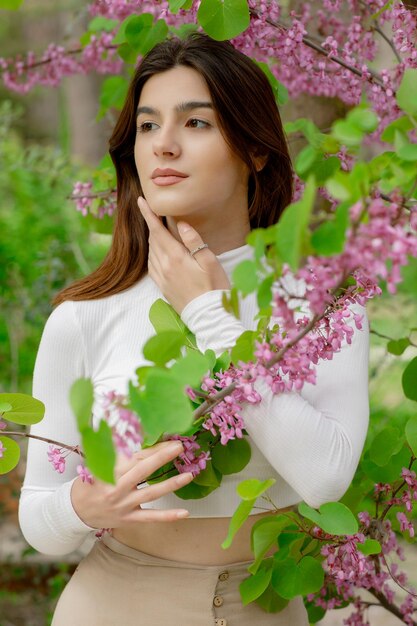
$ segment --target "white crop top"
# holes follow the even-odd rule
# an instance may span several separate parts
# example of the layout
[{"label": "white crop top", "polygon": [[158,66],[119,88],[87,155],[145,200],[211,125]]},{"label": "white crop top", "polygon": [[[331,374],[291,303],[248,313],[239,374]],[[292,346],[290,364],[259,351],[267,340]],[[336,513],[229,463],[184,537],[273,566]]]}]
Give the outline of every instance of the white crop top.
[{"label": "white crop top", "polygon": [[[268,491],[277,507],[285,507],[304,500],[313,507],[339,499],[349,486],[359,461],[368,426],[368,353],[369,331],[365,316],[363,331],[354,330],[352,345],[345,345],[332,361],[323,361],[317,367],[317,384],[305,384],[303,391],[273,395],[267,383],[258,380],[256,387],[263,399],[259,405],[245,405],[242,413],[252,449],[251,461],[240,474],[224,476],[221,486],[204,499],[183,501],[172,493],[144,506],[155,508],[188,508],[191,517],[227,517],[232,515],[239,502],[235,485],[247,478],[276,478],[276,484]],[[126,291],[102,299],[89,301],[66,301],[56,308],[47,321],[40,344],[34,372],[33,395],[44,403],[46,408],[44,420],[31,428],[31,433],[74,445],[80,444],[80,438],[68,398],[69,390],[74,380],[81,377],[92,377],[97,397],[111,390],[126,393],[128,381],[135,378],[136,367],[147,363],[142,354],[142,347],[154,331],[148,316],[152,303],[163,296],[151,277],[147,276]],[[80,458],[73,453],[68,457],[64,474],[56,473],[47,458],[47,444],[31,439],[28,448],[27,468],[20,500],[19,517],[22,531],[27,541],[41,553],[64,554],[76,549],[93,530],[78,517],[72,506],[70,492]],[[245,329],[256,329],[256,295],[246,296],[240,303],[240,321],[223,309],[220,290],[202,294],[186,306],[180,317],[196,336],[198,347],[203,351],[211,347],[218,355],[231,346]],[[229,277],[238,262],[252,257],[252,249],[246,245],[217,256]],[[364,308],[355,307],[355,311],[365,314]]]}]

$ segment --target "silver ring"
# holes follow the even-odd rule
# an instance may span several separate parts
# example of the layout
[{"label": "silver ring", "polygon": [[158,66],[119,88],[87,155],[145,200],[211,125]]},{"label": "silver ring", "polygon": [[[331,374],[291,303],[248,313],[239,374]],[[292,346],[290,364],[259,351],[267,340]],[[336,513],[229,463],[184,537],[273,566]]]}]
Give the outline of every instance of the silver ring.
[{"label": "silver ring", "polygon": [[194,249],[195,250],[190,251],[190,255],[193,256],[199,251],[205,248],[207,248],[209,247],[207,243],[205,243]]}]

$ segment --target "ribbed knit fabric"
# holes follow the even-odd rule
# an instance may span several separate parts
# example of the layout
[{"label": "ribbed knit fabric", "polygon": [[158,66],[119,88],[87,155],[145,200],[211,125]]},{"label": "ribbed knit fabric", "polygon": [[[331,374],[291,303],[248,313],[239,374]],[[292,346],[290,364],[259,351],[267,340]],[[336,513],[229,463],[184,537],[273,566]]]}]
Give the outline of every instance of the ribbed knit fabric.
[{"label": "ribbed knit fabric", "polygon": [[[352,344],[344,346],[332,361],[321,362],[317,368],[317,385],[306,384],[302,391],[273,395],[266,383],[259,381],[255,384],[263,399],[259,405],[245,405],[243,414],[252,449],[251,461],[241,473],[224,477],[220,488],[204,499],[183,501],[173,494],[143,506],[151,508],[188,508],[192,517],[226,517],[232,515],[239,501],[235,487],[246,478],[275,478],[277,482],[269,493],[277,506],[284,507],[303,500],[315,508],[325,502],[339,499],[349,486],[360,457],[368,425],[368,325],[365,317],[363,330],[354,332]],[[98,300],[77,302],[67,301],[57,307],[47,321],[40,344],[34,372],[33,395],[45,403],[45,418],[31,429],[31,433],[73,445],[80,444],[80,438],[68,399],[69,390],[74,380],[81,377],[92,377],[97,397],[110,390],[126,393],[128,381],[135,378],[136,367],[146,364],[141,348],[154,332],[148,316],[151,304],[162,295],[151,277],[147,276],[123,293]],[[47,459],[47,444],[31,439],[29,443],[27,468],[19,506],[20,525],[27,541],[42,553],[63,554],[75,550],[92,530],[78,516],[72,506],[70,492],[79,459],[75,454],[68,455],[65,473],[56,473]],[[240,321],[222,308],[220,291],[210,291],[190,302],[182,312],[182,319],[196,336],[201,351],[211,348],[218,354],[232,346],[243,330],[256,328],[257,298],[251,294],[240,302]],[[235,265],[251,256],[251,248],[246,245],[217,256],[229,277]],[[365,314],[364,308],[356,307],[356,311]]]}]

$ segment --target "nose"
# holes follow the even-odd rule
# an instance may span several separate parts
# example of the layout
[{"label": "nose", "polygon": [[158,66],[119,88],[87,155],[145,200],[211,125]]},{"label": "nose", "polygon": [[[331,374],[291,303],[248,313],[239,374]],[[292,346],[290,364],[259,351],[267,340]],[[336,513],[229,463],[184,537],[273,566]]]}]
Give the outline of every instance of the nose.
[{"label": "nose", "polygon": [[174,158],[179,156],[181,152],[180,144],[176,135],[175,130],[166,124],[165,126],[161,126],[157,133],[155,133],[154,146],[154,154],[159,157],[167,157]]}]

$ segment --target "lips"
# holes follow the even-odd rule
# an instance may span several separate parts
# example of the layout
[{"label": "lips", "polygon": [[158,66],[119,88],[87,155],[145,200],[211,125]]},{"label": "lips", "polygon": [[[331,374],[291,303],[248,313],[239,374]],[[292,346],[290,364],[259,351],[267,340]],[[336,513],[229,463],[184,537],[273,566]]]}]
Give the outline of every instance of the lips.
[{"label": "lips", "polygon": [[151,178],[155,185],[162,186],[166,186],[174,184],[181,182],[186,178],[188,178],[188,175],[170,168],[162,169],[158,168],[153,171]]}]

